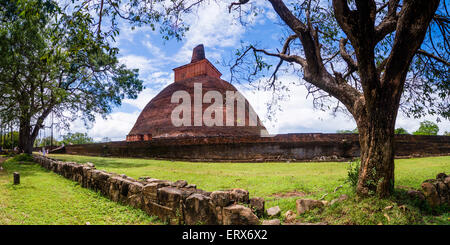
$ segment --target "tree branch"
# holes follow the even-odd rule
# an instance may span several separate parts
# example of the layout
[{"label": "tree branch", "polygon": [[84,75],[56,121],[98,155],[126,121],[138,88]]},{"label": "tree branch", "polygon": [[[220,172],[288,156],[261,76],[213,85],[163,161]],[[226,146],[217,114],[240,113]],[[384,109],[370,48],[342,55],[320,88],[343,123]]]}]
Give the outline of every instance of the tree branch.
[{"label": "tree branch", "polygon": [[399,5],[399,0],[391,0],[387,3],[388,5],[388,13],[378,26],[375,27],[376,38],[375,42],[377,43],[383,39],[387,35],[395,30],[397,23],[398,18],[397,11],[396,11]]},{"label": "tree branch", "polygon": [[229,13],[231,13],[232,7],[235,5],[239,6],[245,4],[249,2],[249,0],[239,0],[239,2],[233,2],[229,5],[228,10],[229,8]]},{"label": "tree branch", "polygon": [[400,100],[400,96],[403,88],[405,78],[412,59],[414,55],[421,45],[423,41],[429,25],[439,4],[439,0],[431,0],[427,1],[405,1],[399,16],[394,43],[386,63],[385,71],[381,79],[381,83],[388,83],[393,97],[396,100]]},{"label": "tree branch", "polygon": [[301,64],[304,70],[304,80],[323,90],[339,100],[345,105],[350,112],[354,112],[355,104],[360,99],[360,93],[343,79],[341,75],[335,73],[335,77],[328,73],[322,62],[320,51],[320,44],[318,38],[317,31],[301,22],[287,7],[282,0],[269,0],[275,11],[286,24],[300,39],[305,55],[305,59],[292,55],[287,56],[284,54],[271,54],[262,50],[260,51],[268,55],[270,55],[278,57],[289,62],[296,61]]},{"label": "tree branch", "polygon": [[427,52],[423,50],[420,49],[415,53],[420,54],[426,56],[442,63],[445,64],[445,65],[450,67],[450,62],[447,61],[433,54]]},{"label": "tree branch", "polygon": [[347,52],[345,48],[345,46],[348,40],[342,37],[339,43],[339,50],[340,54],[344,60],[348,65],[350,70],[356,71],[358,68],[357,64]]},{"label": "tree branch", "polygon": [[294,62],[301,65],[302,67],[306,67],[307,65],[307,64],[306,60],[299,56],[295,55],[288,55],[284,53],[273,53],[267,52],[267,51],[262,49],[258,49],[253,46],[250,46],[250,49],[254,50],[254,51],[263,53],[268,56],[277,57],[285,61],[290,62]]}]

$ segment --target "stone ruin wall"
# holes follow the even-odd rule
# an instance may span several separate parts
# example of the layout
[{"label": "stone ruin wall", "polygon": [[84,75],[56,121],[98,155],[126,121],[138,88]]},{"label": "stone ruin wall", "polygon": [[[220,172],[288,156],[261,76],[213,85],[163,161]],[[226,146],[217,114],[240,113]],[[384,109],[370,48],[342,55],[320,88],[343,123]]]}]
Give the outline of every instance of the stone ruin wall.
[{"label": "stone ruin wall", "polygon": [[149,215],[158,217],[164,222],[171,224],[185,224],[189,225],[206,224],[212,225],[216,224],[227,225],[256,225],[260,223],[259,219],[255,214],[262,215],[264,211],[264,198],[249,198],[249,192],[242,189],[234,189],[226,191],[219,191],[209,192],[199,189],[194,185],[190,185],[185,181],[180,180],[175,182],[150,178],[148,177],[138,180],[125,176],[96,169],[92,163],[80,164],[73,162],[65,162],[59,161],[39,155],[33,155],[33,160],[43,167],[68,179],[78,182],[82,187],[91,189],[99,192],[113,201],[122,203],[143,210]]},{"label": "stone ruin wall", "polygon": [[[74,154],[96,156],[131,157],[195,161],[214,161],[219,162],[223,161],[248,162],[279,161],[337,161],[346,160],[359,156],[359,143],[357,134],[335,134],[307,133],[305,134],[285,134],[272,137],[246,136],[233,137],[219,136],[197,137],[156,138],[146,141],[125,142],[126,141],[77,145],[68,145],[56,153]],[[450,136],[430,136],[396,135],[395,140],[396,157],[414,157],[444,155],[450,155]]]}]

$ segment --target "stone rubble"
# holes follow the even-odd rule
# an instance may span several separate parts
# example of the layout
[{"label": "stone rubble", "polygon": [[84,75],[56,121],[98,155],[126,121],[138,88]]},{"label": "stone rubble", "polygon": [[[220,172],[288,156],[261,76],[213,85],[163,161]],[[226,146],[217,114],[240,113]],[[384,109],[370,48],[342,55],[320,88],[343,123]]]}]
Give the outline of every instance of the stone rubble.
[{"label": "stone rubble", "polygon": [[300,214],[313,209],[323,207],[324,205],[324,203],[322,201],[310,199],[298,199],[296,202],[297,213]]},{"label": "stone rubble", "polygon": [[259,197],[255,197],[250,199],[250,207],[255,213],[259,218],[263,217],[265,208],[265,201],[264,199]]},{"label": "stone rubble", "polygon": [[294,212],[290,210],[288,210],[285,214],[285,223],[293,223],[297,220],[296,219],[297,214]]},{"label": "stone rubble", "polygon": [[[439,173],[436,177],[436,179],[429,179],[424,181],[421,186],[423,193],[423,197],[428,203],[431,207],[435,207],[446,204],[450,206],[450,177],[444,173]],[[421,195],[416,193],[411,192],[411,194],[408,192],[411,196],[414,195],[421,197]]]},{"label": "stone rubble", "polygon": [[281,223],[279,219],[273,219],[271,220],[264,220],[262,223],[262,225],[281,225]]},{"label": "stone rubble", "polygon": [[266,210],[268,216],[270,217],[274,217],[280,215],[281,211],[280,207],[279,206],[276,206],[272,207]]}]

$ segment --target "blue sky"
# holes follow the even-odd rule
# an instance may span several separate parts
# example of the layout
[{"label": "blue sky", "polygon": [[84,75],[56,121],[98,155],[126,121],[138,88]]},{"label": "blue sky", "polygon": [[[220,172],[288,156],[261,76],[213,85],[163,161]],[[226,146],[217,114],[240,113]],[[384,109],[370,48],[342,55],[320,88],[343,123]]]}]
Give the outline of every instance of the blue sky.
[{"label": "blue sky", "polygon": [[[115,44],[120,50],[120,61],[130,68],[138,68],[146,89],[141,92],[136,100],[127,99],[105,119],[99,116],[88,130],[81,121],[77,120],[71,124],[71,132],[86,132],[97,141],[107,136],[113,140],[123,140],[134,124],[140,112],[151,99],[166,86],[173,82],[173,68],[186,64],[190,62],[193,47],[201,43],[205,46],[206,57],[221,71],[225,80],[230,80],[229,68],[219,64],[224,60],[229,60],[236,48],[240,46],[241,40],[245,42],[259,42],[262,47],[269,48],[281,48],[279,39],[283,32],[277,22],[279,21],[272,9],[266,7],[264,13],[252,18],[249,24],[244,27],[237,22],[233,15],[228,13],[226,4],[214,3],[201,7],[197,15],[193,15],[187,20],[191,26],[184,39],[180,42],[175,40],[163,41],[159,33],[145,26],[133,30],[126,24],[122,25],[120,33]],[[233,84],[245,95],[271,133],[335,132],[340,129],[354,129],[356,125],[351,117],[343,113],[334,116],[330,113],[314,109],[311,97],[306,98],[306,89],[301,85],[291,87],[287,99],[280,102],[281,112],[276,113],[276,121],[266,121],[267,103],[271,93],[256,91],[248,86]],[[418,128],[420,121],[427,119],[435,121],[436,118],[431,116],[424,119],[410,119],[400,114],[397,120],[397,127],[402,127],[411,132]],[[299,77],[293,74],[280,74],[279,79],[286,82],[298,81]],[[439,123],[440,133],[450,130],[450,124],[447,120]]]}]

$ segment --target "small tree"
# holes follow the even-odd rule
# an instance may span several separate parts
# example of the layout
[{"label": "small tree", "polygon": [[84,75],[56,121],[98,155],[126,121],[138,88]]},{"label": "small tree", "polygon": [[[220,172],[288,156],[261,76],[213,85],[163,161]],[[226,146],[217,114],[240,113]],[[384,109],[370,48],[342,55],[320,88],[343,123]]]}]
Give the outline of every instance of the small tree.
[{"label": "small tree", "polygon": [[337,133],[349,133],[358,134],[358,128],[356,128],[352,130],[337,130]]},{"label": "small tree", "polygon": [[102,142],[111,142],[111,138],[107,137],[103,137],[101,141]]},{"label": "small tree", "polygon": [[412,133],[415,135],[437,135],[439,131],[439,128],[437,124],[430,121],[424,121],[420,123],[420,126],[418,130]]},{"label": "small tree", "polygon": [[96,34],[92,18],[88,12],[74,11],[70,14],[60,8],[57,2],[49,0],[22,0],[18,1],[0,1],[0,95],[0,117],[8,116],[16,120],[19,128],[19,148],[27,153],[31,153],[33,144],[48,115],[52,112],[62,126],[68,127],[68,121],[73,120],[80,117],[87,121],[93,121],[96,114],[105,115],[110,112],[113,106],[120,105],[123,98],[136,98],[137,94],[143,89],[142,81],[138,79],[137,70],[128,70],[124,65],[119,63],[117,56],[119,49],[111,47],[104,37]]},{"label": "small tree", "polygon": [[406,129],[402,128],[396,128],[395,130],[395,134],[409,134],[409,133]]},{"label": "small tree", "polygon": [[13,133],[5,133],[2,135],[0,135],[0,146],[4,146],[2,147],[8,149],[12,149],[17,146],[18,146],[19,138],[19,133],[16,131],[11,132]]},{"label": "small tree", "polygon": [[68,134],[63,136],[62,144],[63,143],[66,145],[80,144],[84,144],[93,143],[94,142],[92,138],[87,135],[89,134],[85,133],[81,133],[77,132],[78,133],[68,133]]},{"label": "small tree", "polygon": [[61,144],[61,142],[56,140],[57,139],[50,137],[52,136],[50,136],[40,139],[36,139],[34,145],[39,147],[48,146],[60,146]]}]

